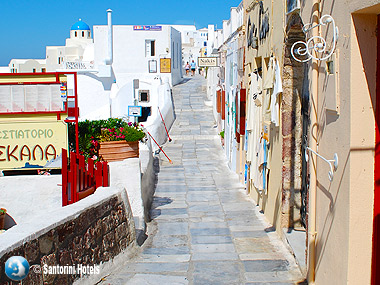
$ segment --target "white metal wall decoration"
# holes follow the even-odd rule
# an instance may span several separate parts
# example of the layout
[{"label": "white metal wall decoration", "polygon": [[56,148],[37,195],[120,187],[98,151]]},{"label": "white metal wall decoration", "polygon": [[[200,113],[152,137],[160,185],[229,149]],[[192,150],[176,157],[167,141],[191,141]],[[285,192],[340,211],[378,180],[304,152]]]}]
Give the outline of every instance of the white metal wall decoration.
[{"label": "white metal wall decoration", "polygon": [[328,15],[325,15],[320,18],[319,23],[313,26],[311,23],[304,25],[303,29],[304,33],[306,33],[315,28],[322,26],[327,26],[331,24],[333,33],[331,45],[328,49],[328,44],[324,38],[320,36],[316,36],[312,37],[305,42],[303,41],[298,41],[293,44],[291,48],[291,53],[293,58],[299,62],[306,62],[312,59],[322,61],[327,59],[331,57],[335,50],[339,35],[339,31],[332,16]]}]

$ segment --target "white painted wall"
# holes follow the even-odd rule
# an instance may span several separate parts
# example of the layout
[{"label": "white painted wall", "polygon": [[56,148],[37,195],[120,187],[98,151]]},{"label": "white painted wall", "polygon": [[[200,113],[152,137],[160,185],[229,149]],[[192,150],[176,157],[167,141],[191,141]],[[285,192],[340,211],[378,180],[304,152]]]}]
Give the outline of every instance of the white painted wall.
[{"label": "white painted wall", "polygon": [[[169,26],[162,26],[162,31],[149,31],[133,30],[133,26],[129,25],[113,26],[113,63],[112,68],[117,80],[129,81],[131,74],[136,78],[153,78],[158,75],[168,78],[171,85],[178,84],[182,79],[182,68],[178,67],[178,62],[181,62],[182,55],[181,52],[182,48],[181,33]],[[107,42],[108,38],[107,31],[107,26],[94,26],[95,62],[95,66],[102,66],[107,56]],[[160,58],[172,58],[172,73],[160,73]],[[155,40],[155,56],[147,56],[145,50],[145,44],[146,40]],[[150,60],[157,60],[157,73],[149,73],[148,64]]]}]

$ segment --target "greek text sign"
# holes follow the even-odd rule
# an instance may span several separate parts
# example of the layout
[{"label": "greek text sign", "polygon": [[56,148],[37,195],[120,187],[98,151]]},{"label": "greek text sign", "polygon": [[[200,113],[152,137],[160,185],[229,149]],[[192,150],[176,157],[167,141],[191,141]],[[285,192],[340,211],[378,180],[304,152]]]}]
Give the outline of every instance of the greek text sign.
[{"label": "greek text sign", "polygon": [[217,61],[217,57],[199,57],[198,60],[198,67],[216,67],[218,66]]},{"label": "greek text sign", "polygon": [[63,122],[29,122],[17,123],[14,122],[10,123],[0,123],[0,169],[16,169],[61,168],[61,159],[60,157],[62,148],[68,149],[67,138],[67,125]]}]

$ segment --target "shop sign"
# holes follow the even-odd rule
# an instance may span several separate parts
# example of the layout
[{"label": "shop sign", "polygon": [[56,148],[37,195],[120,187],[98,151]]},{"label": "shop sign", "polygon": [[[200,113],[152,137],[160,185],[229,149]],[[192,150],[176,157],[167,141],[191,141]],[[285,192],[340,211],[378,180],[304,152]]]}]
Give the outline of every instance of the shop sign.
[{"label": "shop sign", "polygon": [[14,122],[0,123],[0,169],[28,169],[51,168],[61,168],[61,156],[62,148],[68,149],[67,136],[67,124],[63,122],[41,122]]},{"label": "shop sign", "polygon": [[132,28],[136,31],[162,31],[162,26],[152,25],[136,25]]},{"label": "shop sign", "polygon": [[216,67],[218,66],[217,61],[217,57],[198,57],[198,67]]},{"label": "shop sign", "polygon": [[171,73],[171,58],[160,58],[160,73]]}]

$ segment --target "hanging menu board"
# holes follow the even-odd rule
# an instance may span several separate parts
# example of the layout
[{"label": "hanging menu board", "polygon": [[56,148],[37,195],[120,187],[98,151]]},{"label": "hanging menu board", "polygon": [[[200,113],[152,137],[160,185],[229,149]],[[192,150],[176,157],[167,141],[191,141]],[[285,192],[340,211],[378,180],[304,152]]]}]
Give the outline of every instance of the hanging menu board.
[{"label": "hanging menu board", "polygon": [[0,86],[0,112],[6,112],[4,113],[11,112],[12,108],[11,90],[11,86],[3,85],[5,86]]},{"label": "hanging menu board", "polygon": [[41,112],[55,112],[64,111],[65,103],[67,96],[67,92],[66,87],[61,84],[40,84],[38,85],[0,85],[0,113]]},{"label": "hanging menu board", "polygon": [[25,97],[24,86],[23,86],[13,85],[15,86],[11,86],[11,98],[12,112],[24,112],[26,108],[25,107]]}]

